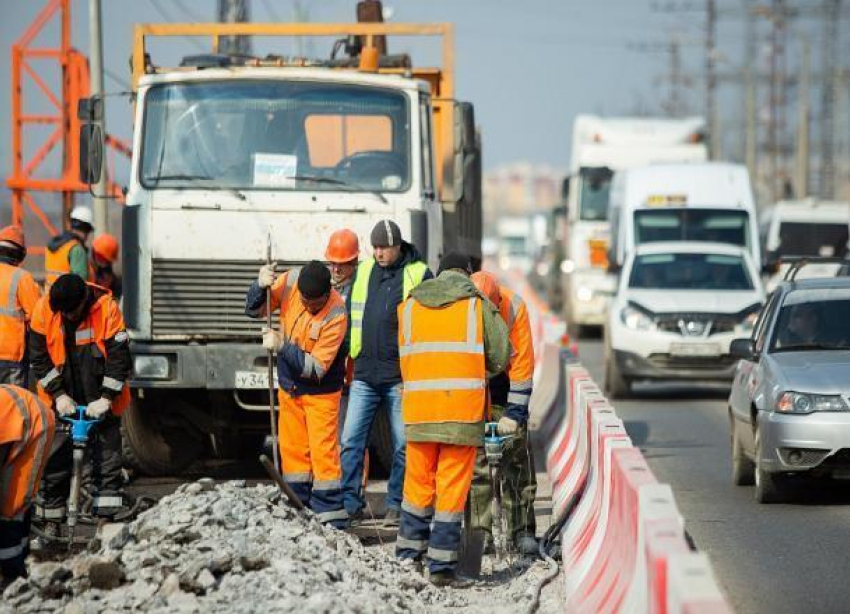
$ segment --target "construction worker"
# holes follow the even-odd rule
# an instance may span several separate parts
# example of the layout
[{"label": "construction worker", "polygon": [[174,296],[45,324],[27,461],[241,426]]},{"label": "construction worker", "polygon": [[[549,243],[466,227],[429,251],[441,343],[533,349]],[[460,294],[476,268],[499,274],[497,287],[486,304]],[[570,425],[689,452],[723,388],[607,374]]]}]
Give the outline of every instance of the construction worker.
[{"label": "construction worker", "polygon": [[88,238],[93,230],[93,214],[91,208],[84,206],[77,206],[70,212],[70,229],[61,233],[50,240],[47,246],[45,254],[45,285],[48,289],[60,275],[67,273],[75,273],[85,281],[93,281],[86,245]]},{"label": "construction worker", "polygon": [[27,253],[23,229],[16,224],[0,229],[0,383],[14,384],[26,388],[28,384],[27,331],[35,305],[41,295],[39,287],[30,273],[20,267]]},{"label": "construction worker", "polygon": [[55,424],[53,412],[33,394],[18,386],[5,384],[0,386],[0,594],[4,585],[19,577],[26,577],[25,560],[28,550],[32,502],[51,448]]},{"label": "construction worker", "polygon": [[[325,254],[325,258],[329,265],[333,287],[339,293],[343,300],[347,302],[350,295],[359,256],[359,240],[356,234],[349,229],[341,229],[336,231],[330,236]],[[354,363],[350,356],[346,356],[345,379],[339,408],[340,440],[348,406],[350,385],[353,378]]]},{"label": "construction worker", "polygon": [[91,269],[93,273],[93,283],[109,290],[115,300],[120,300],[122,292],[122,285],[121,278],[114,272],[113,267],[119,256],[119,243],[115,237],[104,232],[93,239],[91,247]]},{"label": "construction worker", "polygon": [[508,330],[494,306],[481,298],[469,278],[469,259],[454,253],[442,258],[438,277],[415,288],[400,308],[399,341],[403,382],[403,411],[407,440],[407,462],[400,530],[396,544],[397,557],[418,560],[424,558],[432,584],[462,586],[466,583],[455,575],[464,509],[473,475],[477,447],[482,443],[487,400],[487,376],[504,371],[509,358]]},{"label": "construction worker", "polygon": [[266,316],[266,289],[271,287],[271,311],[279,311],[280,331],[265,330],[262,343],[266,349],[277,353],[280,449],[283,477],[302,501],[315,512],[320,522],[340,528],[348,526],[348,515],[343,506],[338,438],[338,410],[343,382],[346,353],[345,342],[347,319],[345,305],[339,294],[332,288],[330,272],[323,263],[313,260],[300,269],[294,269],[276,277],[271,263],[262,267],[246,298],[246,315],[256,318]]},{"label": "construction worker", "polygon": [[433,276],[413,245],[403,240],[398,224],[390,220],[382,220],[373,228],[370,237],[375,256],[359,263],[348,304],[351,324],[350,337],[350,355],[354,361],[354,372],[342,440],[343,489],[346,510],[356,520],[362,516],[364,501],[361,489],[365,452],[374,418],[379,408],[383,406],[388,412],[393,448],[393,459],[387,488],[385,525],[398,527],[405,467],[404,425],[401,415],[401,376],[397,340],[398,324],[397,307],[420,282]]},{"label": "construction worker", "polygon": [[357,268],[359,255],[359,241],[357,235],[348,228],[338,230],[331,234],[325,253],[325,258],[329,265],[333,287],[346,302],[350,294],[355,272]]},{"label": "construction worker", "polygon": [[[472,280],[481,293],[497,307],[508,328],[512,352],[507,369],[490,380],[491,420],[498,422],[498,435],[513,437],[505,450],[501,466],[502,502],[508,525],[508,537],[517,551],[526,556],[537,555],[536,527],[534,504],[537,486],[535,468],[527,431],[528,409],[531,394],[534,365],[534,351],[527,307],[520,296],[497,282],[496,278],[487,272],[480,271],[472,275]],[[486,459],[483,449],[479,448],[471,494],[472,526],[492,534],[492,488]]]},{"label": "construction worker", "polygon": [[[132,369],[128,335],[118,305],[107,290],[85,282],[77,274],[65,274],[57,278],[47,294],[36,305],[30,336],[33,372],[38,379],[38,396],[61,416],[75,415],[78,405],[86,406],[87,417],[104,420],[93,429],[89,442],[91,469],[90,491],[94,514],[107,517],[124,510],[121,441],[118,419],[130,402],[130,391],[126,384]],[[72,442],[65,432],[57,434],[57,445],[46,467],[36,507],[35,518],[45,523],[45,530],[49,535],[58,528],[56,524],[64,519],[72,469]]]}]

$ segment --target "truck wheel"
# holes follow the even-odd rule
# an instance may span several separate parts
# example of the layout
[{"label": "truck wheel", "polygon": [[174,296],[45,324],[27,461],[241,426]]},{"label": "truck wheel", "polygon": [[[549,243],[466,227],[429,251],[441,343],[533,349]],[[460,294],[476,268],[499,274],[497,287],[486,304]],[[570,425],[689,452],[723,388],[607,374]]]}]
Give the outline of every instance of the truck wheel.
[{"label": "truck wheel", "polygon": [[379,409],[374,420],[370,441],[370,448],[373,453],[372,457],[376,462],[373,463],[376,477],[389,477],[392,468],[393,460],[393,444],[390,423],[386,408],[383,404]]},{"label": "truck wheel", "polygon": [[746,455],[741,444],[734,418],[731,419],[731,441],[732,453],[733,483],[737,486],[750,486],[754,484],[755,480],[755,464]]},{"label": "truck wheel", "polygon": [[755,464],[755,497],[757,501],[762,504],[781,503],[785,501],[787,497],[787,490],[786,477],[780,473],[773,473],[765,471],[760,460],[762,454],[760,438],[758,430],[755,436],[756,437],[755,454],[756,459]]},{"label": "truck wheel", "polygon": [[[163,424],[159,416],[160,408],[152,402],[134,398],[122,416],[123,453],[126,461],[139,472],[152,476],[172,475],[179,474],[203,453],[203,444],[199,434],[187,428],[171,424],[167,425]],[[182,401],[168,402],[168,411],[174,414],[179,413],[179,405]]]},{"label": "truck wheel", "polygon": [[614,358],[610,355],[605,364],[604,388],[606,393],[612,400],[617,399],[625,399],[629,397],[631,393],[631,382],[623,376]]}]

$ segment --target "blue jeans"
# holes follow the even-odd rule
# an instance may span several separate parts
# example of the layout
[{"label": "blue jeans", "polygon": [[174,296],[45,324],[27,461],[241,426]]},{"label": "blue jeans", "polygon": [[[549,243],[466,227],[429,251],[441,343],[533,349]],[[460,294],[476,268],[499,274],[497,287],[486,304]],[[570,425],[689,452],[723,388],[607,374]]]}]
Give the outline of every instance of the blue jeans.
[{"label": "blue jeans", "polygon": [[350,386],[348,407],[341,441],[341,460],[343,476],[343,489],[344,505],[349,514],[355,514],[365,506],[361,490],[365,452],[374,418],[383,401],[388,411],[393,443],[393,461],[388,486],[386,508],[400,510],[401,504],[405,465],[405,436],[401,408],[401,384],[392,385],[374,386],[359,380],[354,380]]}]

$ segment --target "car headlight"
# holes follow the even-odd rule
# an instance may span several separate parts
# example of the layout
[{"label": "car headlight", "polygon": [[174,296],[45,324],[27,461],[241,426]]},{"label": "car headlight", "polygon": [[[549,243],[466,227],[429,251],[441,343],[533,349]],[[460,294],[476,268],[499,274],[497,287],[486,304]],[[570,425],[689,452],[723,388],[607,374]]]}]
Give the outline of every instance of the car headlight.
[{"label": "car headlight", "polygon": [[169,362],[167,356],[155,355],[138,355],[134,357],[134,377],[138,379],[169,379]]},{"label": "car headlight", "polygon": [[795,414],[809,414],[815,412],[825,412],[846,411],[849,409],[847,403],[841,395],[824,395],[801,393],[790,391],[782,394],[777,403],[776,410],[782,413]]},{"label": "car headlight", "polygon": [[643,311],[631,305],[628,305],[623,308],[620,314],[621,320],[626,327],[636,330],[649,330],[653,327],[654,323],[651,317]]}]

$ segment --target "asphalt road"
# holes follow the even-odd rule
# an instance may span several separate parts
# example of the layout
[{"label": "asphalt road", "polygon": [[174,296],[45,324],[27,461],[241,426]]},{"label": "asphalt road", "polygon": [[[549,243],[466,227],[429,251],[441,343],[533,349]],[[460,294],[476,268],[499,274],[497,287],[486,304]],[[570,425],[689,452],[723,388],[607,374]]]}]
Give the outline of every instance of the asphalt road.
[{"label": "asphalt road", "polygon": [[[633,399],[615,402],[615,407],[635,445],[640,447],[659,481],[671,484],[686,527],[699,550],[708,553],[719,580],[736,612],[805,613],[850,612],[850,483],[829,481],[818,484],[800,484],[793,504],[760,505],[754,501],[753,487],[737,487],[732,484],[727,405],[728,388],[712,386],[648,384],[636,386]],[[602,345],[597,339],[580,342],[579,353],[582,362],[601,386],[603,374]]]}]

